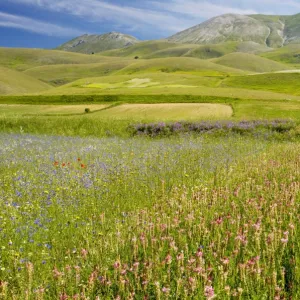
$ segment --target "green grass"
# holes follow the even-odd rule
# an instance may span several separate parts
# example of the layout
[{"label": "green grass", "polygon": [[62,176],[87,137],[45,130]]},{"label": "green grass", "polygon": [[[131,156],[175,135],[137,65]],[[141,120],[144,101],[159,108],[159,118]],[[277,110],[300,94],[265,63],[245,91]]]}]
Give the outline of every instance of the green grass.
[{"label": "green grass", "polygon": [[200,46],[196,45],[189,44],[183,45],[185,44],[179,44],[179,45],[172,47],[156,51],[144,57],[144,58],[148,59],[159,58],[177,57],[181,57],[184,56],[194,49],[196,49]]},{"label": "green grass", "polygon": [[51,89],[52,87],[32,77],[17,71],[11,70],[7,68],[0,66],[0,95],[19,94],[23,94],[36,93]]},{"label": "green grass", "polygon": [[150,41],[142,42],[126,48],[108,51],[106,52],[102,52],[99,54],[104,56],[121,57],[129,57],[134,58],[135,56],[139,56],[140,58],[144,58],[149,55],[150,55],[155,52],[158,51],[166,49],[170,49],[179,45],[175,43],[166,42],[168,41],[160,40],[162,41]]},{"label": "green grass", "polygon": [[214,63],[223,65],[229,67],[239,69],[246,71],[257,73],[271,72],[294,69],[293,67],[264,58],[258,56],[253,54],[241,53],[233,53],[224,56],[220,58],[212,60]]},{"label": "green grass", "polygon": [[32,68],[24,72],[27,74],[38,79],[53,85],[58,86],[74,81],[78,79],[89,77],[96,77],[109,75],[133,63],[133,60],[126,60],[120,59],[115,61],[101,63],[85,64],[72,64],[68,65],[64,64],[43,66]]},{"label": "green grass", "polygon": [[192,49],[188,52],[184,56],[191,57],[202,59],[210,59],[220,57],[225,55],[229,53],[235,52],[237,51],[238,43],[234,42],[229,42],[227,43],[211,45],[203,45],[201,46],[197,45],[198,47],[194,49]]},{"label": "green grass", "polygon": [[199,75],[212,75],[237,74],[241,74],[242,71],[232,68],[230,68],[218,65],[205,60],[195,59],[197,58],[178,57],[180,58],[169,58],[153,59],[149,60],[139,61],[125,68],[118,72],[118,74],[134,74],[154,72],[172,73],[181,72],[193,72]]},{"label": "green grass", "polygon": [[[37,97],[35,102],[33,98],[27,96],[27,103],[36,103],[32,105],[1,105],[0,132],[21,132],[40,134],[105,137],[110,136],[118,136],[127,137],[131,134],[128,130],[128,125],[139,122],[154,122],[192,120],[227,119],[232,121],[266,119],[291,119],[300,123],[300,108],[299,101],[269,100],[243,100],[228,98],[223,98],[184,96],[132,96],[99,96],[94,98],[81,96],[60,97],[54,96],[41,98]],[[15,103],[25,101],[22,97],[1,97],[0,102]],[[90,108],[93,113],[87,114],[83,113],[85,108]],[[46,106],[41,106],[41,99]],[[55,102],[56,106],[48,105]],[[77,103],[86,103],[81,106]],[[103,111],[97,111],[106,107]],[[97,102],[102,104],[96,105]]]},{"label": "green grass", "polygon": [[300,64],[300,45],[298,44],[290,44],[283,47],[270,52],[261,54],[264,57],[276,61],[284,63],[295,64]]},{"label": "green grass", "polygon": [[300,121],[300,102],[288,101],[280,101],[264,100],[258,101],[249,100],[245,101],[240,101],[233,103],[233,106],[235,114],[235,118],[240,120],[243,119],[291,119],[295,120]]},{"label": "green grass", "polygon": [[287,94],[300,95],[299,88],[300,90],[300,73],[277,73],[275,74],[266,74],[249,76],[241,77],[240,76],[228,78],[223,81],[221,86],[225,87],[246,88],[253,90],[259,90],[270,91],[278,93],[283,93]]},{"label": "green grass", "polygon": [[1,232],[1,281],[0,294],[3,299],[22,299],[39,297],[46,300],[80,296],[92,299],[114,299],[119,296],[123,299],[129,299],[133,292],[137,298],[167,299],[204,299],[214,294],[221,299],[243,298],[272,299],[277,295],[283,298],[299,299],[300,270],[297,262],[300,256],[298,214],[299,192],[299,143],[272,142],[236,136],[216,137],[184,137],[154,140],[141,138],[129,139],[111,138],[99,139],[23,135],[0,134],[1,152],[0,172],[1,196],[4,200],[0,202]]},{"label": "green grass", "polygon": [[10,68],[23,71],[31,68],[45,65],[66,64],[79,64],[98,63],[110,61],[112,60],[110,58],[97,55],[88,55],[55,50],[50,50],[18,48],[0,48],[0,65]]},{"label": "green grass", "polygon": [[[0,48],[0,65],[23,71],[23,73],[15,73],[11,70],[8,76],[3,77],[0,89],[0,94],[24,94],[75,95],[81,94],[86,95],[100,94],[111,95],[184,95],[188,94],[202,96],[225,97],[249,99],[297,99],[297,85],[295,81],[279,84],[280,89],[262,88],[253,85],[241,84],[236,85],[231,83],[236,80],[247,81],[249,77],[240,77],[248,73],[259,72],[272,72],[280,70],[290,70],[299,66],[278,63],[252,54],[240,53],[225,54],[231,51],[248,51],[255,49],[256,45],[245,43],[227,43],[220,45],[206,46],[173,44],[165,41],[139,43],[131,47],[117,51],[124,51],[124,57],[112,57],[97,55],[86,55],[53,50]],[[195,58],[201,51],[207,54],[207,59],[216,55],[215,51],[224,56],[211,60]],[[131,54],[137,54],[133,51],[141,51],[147,59],[134,60]],[[185,55],[180,57],[148,58],[158,56],[171,56],[173,55]],[[135,83],[144,81],[141,85]],[[126,58],[125,51],[130,58]],[[194,51],[200,51],[197,55]],[[263,79],[260,85],[264,85]],[[49,84],[52,88],[47,85],[41,82]]]},{"label": "green grass", "polygon": [[[155,73],[145,74],[137,74],[121,76],[117,75],[97,78],[90,78],[82,79],[66,85],[48,91],[42,94],[57,95],[112,95],[131,96],[148,95],[152,97],[163,95],[181,96],[186,95],[221,98],[223,97],[245,99],[286,99],[299,100],[300,97],[288,94],[272,92],[270,91],[245,89],[248,87],[223,87],[221,83],[227,76],[201,76],[186,74],[165,74],[163,73],[159,74]],[[141,80],[150,80],[150,82],[138,86],[134,83],[136,79]]]},{"label": "green grass", "polygon": [[[140,60],[114,74],[129,59],[81,55],[40,50],[12,50],[12,55],[0,48],[0,63],[19,70],[31,69],[24,73],[2,68],[0,80],[10,80],[16,94],[22,85],[33,92],[50,86],[29,76],[29,74],[55,85],[80,78],[74,82],[34,95],[0,96],[0,280],[0,299],[35,299],[39,300],[62,299],[212,299],[216,299],[300,299],[300,271],[298,262],[300,258],[299,212],[300,190],[299,156],[300,120],[299,74],[285,73],[245,76],[244,72],[194,58],[176,58]],[[245,120],[291,119],[292,128],[278,127],[276,133],[270,127],[243,133],[243,122],[239,126],[240,131],[226,130],[152,138],[132,135],[132,125],[181,121],[198,122],[204,126],[207,119],[220,121],[227,120],[228,124]],[[164,50],[179,54],[183,47],[163,42],[143,43],[135,50],[145,56],[155,52],[162,56]],[[92,113],[84,113],[85,108],[89,108]]]}]

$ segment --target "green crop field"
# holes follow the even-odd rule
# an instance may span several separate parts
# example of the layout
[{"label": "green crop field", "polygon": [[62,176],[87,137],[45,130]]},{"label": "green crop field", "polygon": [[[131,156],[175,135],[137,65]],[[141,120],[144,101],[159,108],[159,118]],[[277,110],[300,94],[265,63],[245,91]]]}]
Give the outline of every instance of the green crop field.
[{"label": "green crop field", "polygon": [[300,236],[299,232],[300,174],[300,86],[296,46],[290,45],[277,50],[252,42],[229,42],[213,45],[197,45],[173,43],[164,40],[138,43],[130,47],[88,55],[54,50],[0,48],[0,300],[105,299],[300,299]]}]

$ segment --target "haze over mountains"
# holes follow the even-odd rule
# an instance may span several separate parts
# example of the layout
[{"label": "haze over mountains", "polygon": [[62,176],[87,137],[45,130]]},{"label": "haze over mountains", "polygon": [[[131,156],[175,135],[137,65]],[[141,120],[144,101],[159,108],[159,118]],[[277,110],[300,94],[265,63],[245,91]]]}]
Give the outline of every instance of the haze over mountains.
[{"label": "haze over mountains", "polygon": [[[169,42],[185,44],[218,44],[228,42],[251,42],[271,48],[279,48],[285,45],[296,43],[300,43],[300,14],[289,16],[255,15],[250,15],[226,14],[211,19],[207,21],[178,33],[166,39]],[[96,53],[109,50],[125,48],[141,42],[132,36],[114,32],[110,33],[101,35],[84,35],[74,39],[62,45],[57,49],[68,51],[83,53]]]}]

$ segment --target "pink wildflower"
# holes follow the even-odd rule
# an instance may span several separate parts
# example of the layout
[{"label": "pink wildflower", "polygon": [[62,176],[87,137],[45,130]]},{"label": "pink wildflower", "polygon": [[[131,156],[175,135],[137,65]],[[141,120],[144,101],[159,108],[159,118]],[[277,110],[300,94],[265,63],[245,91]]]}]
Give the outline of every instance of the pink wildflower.
[{"label": "pink wildflower", "polygon": [[208,299],[213,299],[215,295],[214,292],[214,290],[212,286],[205,286],[205,291],[204,289],[205,295],[205,297]]}]

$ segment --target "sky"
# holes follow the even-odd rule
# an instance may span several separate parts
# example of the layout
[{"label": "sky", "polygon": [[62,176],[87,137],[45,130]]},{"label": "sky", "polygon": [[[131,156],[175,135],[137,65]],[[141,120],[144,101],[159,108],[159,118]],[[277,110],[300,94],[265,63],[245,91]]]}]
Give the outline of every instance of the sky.
[{"label": "sky", "polygon": [[90,0],[0,0],[0,46],[9,47],[54,48],[71,39],[86,33],[91,34],[100,34],[115,31],[132,35],[142,40],[158,39],[164,38],[195,25],[215,16],[227,13],[248,14],[269,14],[292,15],[300,12],[300,0],[208,0]]}]

